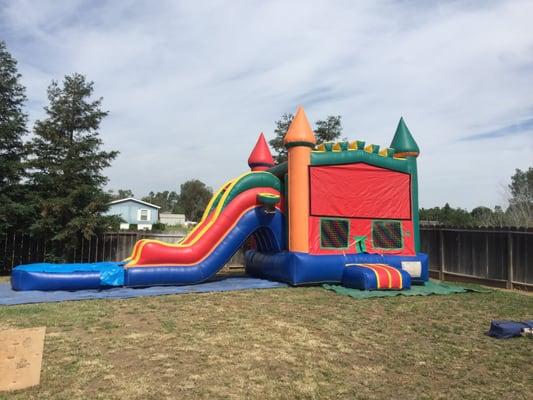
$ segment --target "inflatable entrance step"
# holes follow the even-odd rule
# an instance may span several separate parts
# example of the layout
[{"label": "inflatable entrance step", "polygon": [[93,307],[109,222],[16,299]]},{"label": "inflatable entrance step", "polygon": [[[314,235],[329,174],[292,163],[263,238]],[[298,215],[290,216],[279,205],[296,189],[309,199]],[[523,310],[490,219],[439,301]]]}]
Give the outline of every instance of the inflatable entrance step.
[{"label": "inflatable entrance step", "polygon": [[346,264],[343,272],[342,281],[342,286],[364,290],[397,290],[410,289],[411,285],[411,277],[406,271],[399,269],[387,264],[369,263],[357,263],[353,264]]}]

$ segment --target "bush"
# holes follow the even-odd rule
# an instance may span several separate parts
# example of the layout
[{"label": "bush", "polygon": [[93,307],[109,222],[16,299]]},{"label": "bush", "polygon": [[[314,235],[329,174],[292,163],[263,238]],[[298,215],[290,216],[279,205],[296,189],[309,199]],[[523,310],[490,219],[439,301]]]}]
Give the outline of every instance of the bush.
[{"label": "bush", "polygon": [[161,232],[165,231],[166,227],[166,225],[158,222],[159,223],[154,223],[152,226],[152,230],[155,231],[161,231]]}]

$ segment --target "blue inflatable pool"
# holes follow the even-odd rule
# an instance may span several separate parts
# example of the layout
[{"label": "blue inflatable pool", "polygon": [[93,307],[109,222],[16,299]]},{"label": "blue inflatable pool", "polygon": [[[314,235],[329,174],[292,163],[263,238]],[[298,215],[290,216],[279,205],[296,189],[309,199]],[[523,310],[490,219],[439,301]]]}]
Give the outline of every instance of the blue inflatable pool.
[{"label": "blue inflatable pool", "polygon": [[100,262],[96,263],[70,264],[60,264],[42,263],[17,266],[12,272],[11,279],[11,283],[14,290],[65,290],[98,289],[117,286],[122,286],[124,283],[124,273],[123,262]]}]

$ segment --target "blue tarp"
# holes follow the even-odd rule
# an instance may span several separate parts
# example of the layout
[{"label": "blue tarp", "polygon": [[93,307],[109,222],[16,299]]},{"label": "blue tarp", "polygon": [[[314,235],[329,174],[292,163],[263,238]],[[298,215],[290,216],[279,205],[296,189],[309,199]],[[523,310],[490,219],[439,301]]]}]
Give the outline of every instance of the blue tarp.
[{"label": "blue tarp", "polygon": [[105,290],[52,291],[14,291],[8,283],[0,284],[0,305],[11,305],[35,303],[57,302],[79,300],[114,298],[128,298],[148,296],[154,296],[174,294],[232,291],[254,289],[261,289],[287,287],[285,283],[274,282],[266,280],[247,277],[230,277],[199,284],[186,286],[165,286],[142,288],[113,288]]}]

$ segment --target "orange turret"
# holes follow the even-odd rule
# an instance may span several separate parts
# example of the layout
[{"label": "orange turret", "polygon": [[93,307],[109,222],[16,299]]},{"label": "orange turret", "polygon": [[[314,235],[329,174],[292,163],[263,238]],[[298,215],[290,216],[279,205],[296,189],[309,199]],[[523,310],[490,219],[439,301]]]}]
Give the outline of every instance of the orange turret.
[{"label": "orange turret", "polygon": [[289,235],[288,239],[289,243],[289,250],[299,252],[308,253],[309,249],[309,177],[310,154],[312,149],[316,143],[316,139],[302,107],[298,107],[296,114],[284,138],[284,144],[288,151],[288,210],[289,220],[288,227]]},{"label": "orange turret", "polygon": [[248,164],[252,171],[263,171],[268,169],[274,166],[274,161],[268,145],[266,141],[263,133],[261,132],[257,141],[257,142],[248,159]]}]

